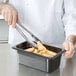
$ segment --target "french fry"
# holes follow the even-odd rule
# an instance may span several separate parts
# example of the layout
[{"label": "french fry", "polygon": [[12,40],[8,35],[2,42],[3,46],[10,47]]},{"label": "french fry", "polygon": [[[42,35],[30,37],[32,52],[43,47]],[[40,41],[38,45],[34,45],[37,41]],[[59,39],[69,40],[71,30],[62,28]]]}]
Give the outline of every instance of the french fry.
[{"label": "french fry", "polygon": [[57,55],[58,54],[52,51],[48,50],[47,53],[53,56]]},{"label": "french fry", "polygon": [[33,47],[31,48],[25,49],[25,51],[32,52],[33,52],[35,48]]},{"label": "french fry", "polygon": [[47,57],[51,57],[51,55],[47,54],[43,53],[45,54],[42,54],[42,55]]},{"label": "french fry", "polygon": [[37,43],[38,50],[46,50],[46,49],[39,40]]},{"label": "french fry", "polygon": [[35,53],[37,54],[39,51],[40,50],[36,49],[32,52]]},{"label": "french fry", "polygon": [[46,48],[39,40],[37,43],[37,45],[38,49],[34,48],[34,47],[26,49],[24,50],[30,52],[41,55],[43,56],[50,57],[57,55],[58,54],[54,52],[47,49]]}]

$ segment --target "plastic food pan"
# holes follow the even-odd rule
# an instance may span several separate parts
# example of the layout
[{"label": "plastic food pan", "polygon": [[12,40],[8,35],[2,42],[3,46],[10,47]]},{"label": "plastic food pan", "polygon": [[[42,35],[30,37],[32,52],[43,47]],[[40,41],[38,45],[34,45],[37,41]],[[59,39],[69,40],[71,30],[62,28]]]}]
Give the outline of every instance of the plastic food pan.
[{"label": "plastic food pan", "polygon": [[42,56],[31,52],[23,51],[26,49],[30,47],[32,47],[32,45],[30,45],[27,41],[22,43],[21,43],[13,47],[13,49],[14,49],[18,50],[20,62],[22,64],[28,66],[32,68],[46,72],[50,73],[54,71],[58,68],[59,68],[61,56],[63,52],[64,52],[62,48],[60,48],[52,46],[44,45],[47,49],[51,50],[57,53],[57,55],[52,57],[48,57]]}]

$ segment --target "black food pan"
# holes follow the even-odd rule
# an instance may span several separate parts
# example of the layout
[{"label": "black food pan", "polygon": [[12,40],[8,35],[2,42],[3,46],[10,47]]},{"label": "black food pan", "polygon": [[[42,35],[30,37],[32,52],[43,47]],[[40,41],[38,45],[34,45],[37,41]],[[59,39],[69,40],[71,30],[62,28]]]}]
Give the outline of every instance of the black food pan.
[{"label": "black food pan", "polygon": [[59,68],[61,56],[64,51],[62,48],[60,48],[52,46],[44,45],[47,49],[51,50],[57,53],[57,55],[52,57],[48,57],[42,56],[31,52],[23,51],[26,49],[32,47],[32,45],[26,41],[26,42],[21,43],[11,48],[18,50],[20,62],[22,64],[28,66],[32,68],[46,72],[50,73],[54,71],[58,68]]}]

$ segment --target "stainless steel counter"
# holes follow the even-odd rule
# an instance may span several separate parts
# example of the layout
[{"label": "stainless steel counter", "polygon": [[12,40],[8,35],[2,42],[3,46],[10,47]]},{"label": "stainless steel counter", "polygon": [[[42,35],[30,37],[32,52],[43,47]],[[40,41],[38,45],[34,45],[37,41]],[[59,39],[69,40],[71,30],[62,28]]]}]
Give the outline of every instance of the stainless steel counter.
[{"label": "stainless steel counter", "polygon": [[16,55],[18,55],[16,50],[11,49],[10,45],[8,45],[8,44],[4,42],[0,42],[0,76],[17,76],[18,72],[18,65],[19,67],[18,62],[19,64],[18,60],[18,56]]},{"label": "stainless steel counter", "polygon": [[[33,69],[20,64],[19,72],[19,76],[76,76],[76,53],[72,59],[70,59],[66,60],[62,55],[61,61],[60,68],[59,68],[55,71],[51,73],[48,73],[42,72],[38,70]],[[18,66],[13,66],[13,64],[16,64],[15,62],[17,62],[15,58],[16,58],[16,53],[13,53],[14,51],[16,50],[11,50],[11,49],[8,44],[0,44],[0,76],[11,76],[13,75],[9,75],[10,70],[10,66],[12,69],[11,70],[12,72],[14,68],[14,70],[18,69],[16,67]],[[8,75],[5,74],[5,72],[8,68]],[[7,63],[7,68],[5,71],[6,66],[5,68],[6,65],[6,61]],[[13,54],[12,56],[12,52]],[[12,62],[14,61],[14,63]]]}]

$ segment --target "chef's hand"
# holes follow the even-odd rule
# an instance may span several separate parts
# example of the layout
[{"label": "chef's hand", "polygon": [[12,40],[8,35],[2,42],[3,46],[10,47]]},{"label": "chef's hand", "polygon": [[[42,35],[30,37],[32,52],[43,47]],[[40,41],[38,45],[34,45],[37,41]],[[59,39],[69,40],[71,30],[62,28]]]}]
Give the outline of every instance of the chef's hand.
[{"label": "chef's hand", "polygon": [[72,58],[75,52],[75,48],[76,36],[72,36],[74,35],[70,36],[69,36],[67,40],[64,41],[63,46],[66,51],[64,54],[65,58]]},{"label": "chef's hand", "polygon": [[5,22],[6,20],[8,24],[11,25],[13,26],[11,27],[15,27],[18,20],[18,15],[16,10],[12,5],[8,4],[4,4],[1,9],[1,13],[3,16],[5,20]]}]

